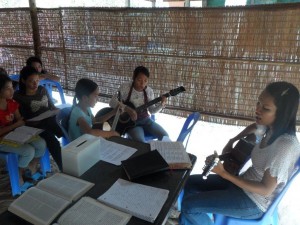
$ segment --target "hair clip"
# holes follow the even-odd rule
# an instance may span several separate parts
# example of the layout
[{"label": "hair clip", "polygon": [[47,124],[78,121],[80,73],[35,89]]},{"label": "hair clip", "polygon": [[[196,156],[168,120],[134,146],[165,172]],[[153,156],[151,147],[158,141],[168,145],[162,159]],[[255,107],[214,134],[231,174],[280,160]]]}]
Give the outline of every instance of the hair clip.
[{"label": "hair clip", "polygon": [[286,95],[289,90],[289,88],[288,88],[282,92],[281,95],[282,97],[283,95],[284,97],[285,93]]}]

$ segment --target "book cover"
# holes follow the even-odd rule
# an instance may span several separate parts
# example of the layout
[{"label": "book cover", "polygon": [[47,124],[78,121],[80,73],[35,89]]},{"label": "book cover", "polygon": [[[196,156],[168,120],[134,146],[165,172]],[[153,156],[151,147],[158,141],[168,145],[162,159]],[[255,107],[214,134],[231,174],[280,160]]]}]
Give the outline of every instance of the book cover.
[{"label": "book cover", "polygon": [[154,150],[132,158],[130,158],[124,161],[122,161],[122,166],[126,173],[130,181],[138,178],[144,176],[162,171],[168,170],[169,169],[169,165],[168,164],[160,154],[157,150]]}]

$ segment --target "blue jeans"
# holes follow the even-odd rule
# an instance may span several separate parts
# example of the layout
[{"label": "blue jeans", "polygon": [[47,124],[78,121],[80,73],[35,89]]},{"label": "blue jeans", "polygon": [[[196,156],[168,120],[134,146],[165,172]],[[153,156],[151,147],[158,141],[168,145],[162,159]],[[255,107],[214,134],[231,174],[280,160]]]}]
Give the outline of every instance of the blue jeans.
[{"label": "blue jeans", "polygon": [[41,138],[37,138],[37,139],[29,143],[25,144],[15,147],[9,145],[1,144],[0,147],[0,151],[6,152],[10,152],[18,154],[18,166],[21,168],[26,168],[33,158],[38,158],[44,155],[44,153],[46,149],[46,142]]},{"label": "blue jeans", "polygon": [[263,214],[263,213],[249,197],[245,193],[242,189],[217,175],[212,175],[208,176],[207,180],[203,180],[201,175],[193,175],[188,180],[184,190],[184,195],[181,208],[180,223],[182,225],[213,225],[213,222],[207,214],[208,213],[212,213],[221,214],[237,218],[252,219],[260,218]]},{"label": "blue jeans", "polygon": [[155,122],[149,117],[147,118],[136,121],[136,126],[127,132],[131,139],[135,140],[136,141],[145,142],[145,131],[150,134],[159,139],[161,141],[164,136],[168,136],[168,134],[160,125]]}]

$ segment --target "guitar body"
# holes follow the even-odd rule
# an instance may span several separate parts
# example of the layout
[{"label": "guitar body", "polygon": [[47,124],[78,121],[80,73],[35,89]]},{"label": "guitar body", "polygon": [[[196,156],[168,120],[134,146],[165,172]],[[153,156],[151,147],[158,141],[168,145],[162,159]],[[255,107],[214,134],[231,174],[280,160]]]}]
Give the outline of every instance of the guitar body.
[{"label": "guitar body", "polygon": [[[135,127],[136,123],[130,119],[129,114],[125,112],[120,115],[120,116],[117,124],[115,130],[116,131],[121,135],[124,135],[127,131],[129,129]],[[114,109],[110,107],[106,107],[98,111],[95,117],[99,117],[104,115],[112,111]],[[107,121],[110,126],[112,127],[115,117],[113,116]],[[103,126],[101,125],[95,125],[97,126],[93,126],[93,128],[99,129],[103,129]]]},{"label": "guitar body", "polygon": [[244,139],[240,139],[230,153],[227,153],[219,156],[220,160],[224,161],[223,163],[224,169],[231,173],[231,174],[238,175],[242,167],[243,167],[250,157],[254,146],[253,144]]},{"label": "guitar body", "polygon": [[[132,121],[128,113],[127,112],[123,112],[119,117],[118,122],[115,129],[120,135],[124,135],[129,129],[135,127],[136,125],[135,121]],[[159,97],[152,100],[147,103],[136,108],[135,107],[131,102],[125,102],[124,104],[133,109],[138,113],[146,111],[148,107],[157,103],[161,101],[162,97]],[[174,89],[163,95],[163,96],[167,97],[174,96],[186,90],[183,86],[179,87]],[[113,108],[108,107],[102,109],[98,111],[95,117],[99,117],[104,115],[113,110]],[[111,127],[112,125],[115,117],[111,117],[107,122],[108,122]]]}]

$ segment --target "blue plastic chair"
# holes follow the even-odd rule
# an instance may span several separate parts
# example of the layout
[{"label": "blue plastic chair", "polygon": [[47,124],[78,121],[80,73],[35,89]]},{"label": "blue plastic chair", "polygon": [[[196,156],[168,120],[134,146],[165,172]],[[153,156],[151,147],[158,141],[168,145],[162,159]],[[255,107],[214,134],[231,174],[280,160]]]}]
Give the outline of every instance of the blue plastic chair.
[{"label": "blue plastic chair", "polygon": [[[200,113],[198,112],[193,112],[195,113],[191,113],[187,118],[181,130],[177,139],[178,142],[182,142],[183,144],[185,141],[185,147],[186,149],[189,139],[189,138],[194,127],[200,118]],[[182,190],[179,195],[177,201],[177,210],[180,211],[181,211],[181,205],[184,194],[184,190]]]},{"label": "blue plastic chair", "polygon": [[[19,184],[19,176],[18,159],[18,155],[15,153],[5,152],[1,152],[0,150],[0,158],[5,160],[6,164],[6,167],[10,178],[10,182],[13,196],[22,194],[21,193],[21,192]],[[47,172],[51,172],[50,158],[48,149],[46,149],[45,153],[40,159],[41,172],[45,177]]]},{"label": "blue plastic chair", "polygon": [[12,74],[8,76],[10,77],[10,79],[14,81],[19,82],[20,75],[18,74]]},{"label": "blue plastic chair", "polygon": [[216,225],[271,225],[278,225],[278,205],[289,188],[293,183],[295,180],[295,178],[299,176],[300,172],[300,159],[299,157],[298,161],[295,166],[295,171],[296,171],[293,175],[289,180],[281,192],[273,202],[268,209],[260,219],[240,219],[229,217],[219,214],[215,214],[214,217],[215,222],[213,223]]},{"label": "blue plastic chair", "polygon": [[62,142],[63,146],[68,145],[66,144],[70,143],[70,139],[68,133],[68,123],[69,117],[71,113],[72,109],[72,107],[66,107],[62,109],[61,109],[57,115],[56,114],[56,119],[57,123],[60,127],[63,132],[64,136],[62,138]]},{"label": "blue plastic chair", "polygon": [[53,86],[54,87],[56,87],[60,95],[61,101],[62,104],[66,104],[65,98],[64,95],[63,90],[59,82],[47,79],[43,79],[45,80],[41,80],[39,84],[45,87],[48,92],[48,94],[52,97]]},{"label": "blue plastic chair", "polygon": [[198,112],[193,112],[195,113],[191,113],[187,118],[185,122],[177,139],[178,142],[185,142],[185,148],[186,148],[192,131],[194,127],[200,118],[200,113]]},{"label": "blue plastic chair", "polygon": [[10,78],[14,83],[15,81],[14,88],[16,90],[20,89],[19,88],[19,81],[20,75],[18,74],[13,74],[9,75]]}]

